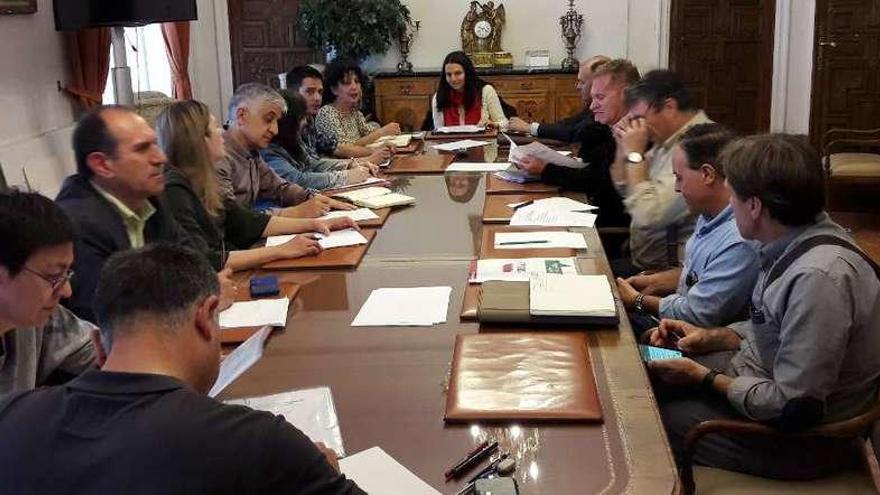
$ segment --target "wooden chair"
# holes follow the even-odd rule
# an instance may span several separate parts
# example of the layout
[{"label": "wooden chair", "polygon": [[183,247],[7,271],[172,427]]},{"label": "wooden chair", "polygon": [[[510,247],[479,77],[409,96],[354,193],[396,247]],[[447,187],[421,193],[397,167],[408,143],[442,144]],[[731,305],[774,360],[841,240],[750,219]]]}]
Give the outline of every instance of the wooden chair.
[{"label": "wooden chair", "polygon": [[685,437],[685,458],[680,466],[684,495],[693,495],[695,491],[692,457],[699,440],[706,435],[713,434],[756,435],[774,437],[781,439],[803,437],[817,437],[851,439],[859,444],[866,468],[876,490],[880,493],[880,478],[873,449],[866,440],[871,434],[874,426],[880,417],[880,399],[873,407],[861,415],[834,423],[822,424],[803,432],[795,433],[787,433],[762,423],[747,420],[719,419],[704,421],[693,427]]},{"label": "wooden chair", "polygon": [[829,210],[848,211],[862,211],[873,204],[880,185],[880,128],[868,130],[833,129],[826,132],[822,139],[821,148],[823,168],[827,176],[827,194]]}]

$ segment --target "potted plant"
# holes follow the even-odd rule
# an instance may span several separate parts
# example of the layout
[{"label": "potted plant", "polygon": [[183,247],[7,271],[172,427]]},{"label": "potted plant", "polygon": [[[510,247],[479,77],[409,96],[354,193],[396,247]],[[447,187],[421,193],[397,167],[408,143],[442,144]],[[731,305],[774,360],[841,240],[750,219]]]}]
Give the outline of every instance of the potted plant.
[{"label": "potted plant", "polygon": [[324,53],[334,51],[336,56],[350,58],[360,62],[371,55],[384,53],[405,29],[410,20],[410,10],[398,0],[303,0],[300,4],[298,24],[300,30],[311,46]]}]

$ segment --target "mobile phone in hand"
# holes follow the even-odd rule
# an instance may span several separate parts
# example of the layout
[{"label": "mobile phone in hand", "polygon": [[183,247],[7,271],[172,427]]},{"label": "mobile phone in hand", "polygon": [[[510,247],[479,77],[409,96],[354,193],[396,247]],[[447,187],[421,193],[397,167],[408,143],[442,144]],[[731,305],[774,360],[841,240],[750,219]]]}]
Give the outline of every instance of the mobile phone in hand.
[{"label": "mobile phone in hand", "polygon": [[661,360],[676,359],[682,358],[683,356],[682,352],[677,350],[647,345],[639,345],[639,350],[642,357],[643,361],[648,362]]}]

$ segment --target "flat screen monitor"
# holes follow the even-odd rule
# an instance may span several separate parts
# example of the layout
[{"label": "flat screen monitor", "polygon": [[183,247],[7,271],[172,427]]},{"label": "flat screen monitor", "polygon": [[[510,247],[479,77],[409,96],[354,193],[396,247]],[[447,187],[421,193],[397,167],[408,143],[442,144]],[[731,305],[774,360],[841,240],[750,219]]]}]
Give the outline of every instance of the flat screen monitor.
[{"label": "flat screen monitor", "polygon": [[92,27],[119,26],[139,26],[147,24],[176,21],[197,20],[196,0],[54,0],[54,11],[56,30],[61,31],[72,31]]}]

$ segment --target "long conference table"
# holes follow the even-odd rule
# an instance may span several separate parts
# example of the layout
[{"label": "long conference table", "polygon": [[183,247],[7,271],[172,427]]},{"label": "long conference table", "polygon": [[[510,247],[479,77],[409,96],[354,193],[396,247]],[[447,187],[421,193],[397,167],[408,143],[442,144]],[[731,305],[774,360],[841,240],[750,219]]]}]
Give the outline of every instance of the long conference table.
[{"label": "long conference table", "polygon": [[[222,393],[221,399],[258,396],[317,386],[331,387],[346,452],[352,454],[377,445],[443,494],[458,492],[466,479],[445,483],[443,472],[483,439],[494,438],[516,461],[515,477],[521,494],[662,494],[680,492],[675,467],[652,391],[629,323],[611,278],[621,317],[619,327],[580,329],[587,335],[604,417],[602,424],[495,424],[445,425],[443,418],[455,335],[481,332],[479,322],[459,320],[471,262],[479,255],[487,177],[486,173],[392,175],[393,189],[416,198],[416,205],[395,209],[375,237],[358,267],[350,270],[258,271],[276,274],[282,282],[294,282],[301,287],[292,304],[286,329],[276,330],[267,343],[263,358]],[[446,323],[430,327],[353,327],[349,325],[374,288],[449,286],[453,287]],[[580,229],[586,233],[588,249],[579,253],[581,267],[612,276],[596,229]],[[493,144],[456,157],[463,161],[492,161],[505,158],[506,148]],[[436,157],[427,140],[425,150],[406,158],[411,161]]]}]

